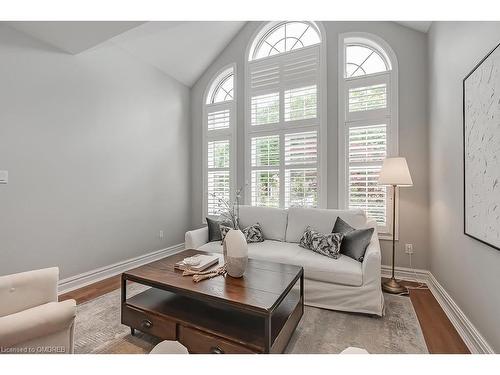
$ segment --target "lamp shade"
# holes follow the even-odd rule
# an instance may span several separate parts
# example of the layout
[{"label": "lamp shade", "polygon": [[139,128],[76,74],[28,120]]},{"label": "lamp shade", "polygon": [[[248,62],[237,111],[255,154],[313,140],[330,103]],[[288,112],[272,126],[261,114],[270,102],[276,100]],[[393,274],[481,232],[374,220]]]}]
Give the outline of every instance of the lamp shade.
[{"label": "lamp shade", "polygon": [[384,160],[382,168],[379,175],[378,184],[383,185],[413,186],[412,180],[406,160],[404,157],[393,157],[391,158],[387,158]]}]

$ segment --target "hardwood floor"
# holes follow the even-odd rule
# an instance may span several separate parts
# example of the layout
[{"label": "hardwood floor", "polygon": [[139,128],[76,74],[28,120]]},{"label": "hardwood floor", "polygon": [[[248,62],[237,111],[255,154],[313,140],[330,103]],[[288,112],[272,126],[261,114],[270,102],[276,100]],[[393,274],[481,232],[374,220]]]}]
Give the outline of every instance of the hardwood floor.
[{"label": "hardwood floor", "polygon": [[429,352],[435,354],[470,354],[469,350],[457,332],[441,307],[430,291],[428,290],[410,290],[410,298],[418,317]]},{"label": "hardwood floor", "polygon": [[[434,354],[470,354],[469,350],[437,301],[429,289],[409,289],[409,298],[410,298],[418,318],[429,353]],[[420,286],[420,283],[402,281],[403,285],[414,288]]]},{"label": "hardwood floor", "polygon": [[[429,289],[411,289],[409,296],[416,312],[429,352],[433,354],[466,354],[470,353],[468,349],[463,341],[432,294]],[[121,275],[112,277],[73,291],[60,295],[58,300],[75,299],[78,304],[84,303],[114,290],[120,288]],[[417,286],[418,284],[410,282],[402,282],[407,286]]]},{"label": "hardwood floor", "polygon": [[120,288],[121,284],[121,275],[116,275],[118,276],[111,277],[95,283],[66,293],[59,296],[59,301],[63,301],[68,299],[72,299],[76,300],[76,303],[79,304],[89,301],[112,291]]}]

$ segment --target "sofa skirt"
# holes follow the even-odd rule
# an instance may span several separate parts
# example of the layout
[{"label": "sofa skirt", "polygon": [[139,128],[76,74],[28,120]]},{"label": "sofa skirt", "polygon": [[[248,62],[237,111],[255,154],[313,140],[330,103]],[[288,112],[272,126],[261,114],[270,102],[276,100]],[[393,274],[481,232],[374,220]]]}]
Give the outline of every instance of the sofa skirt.
[{"label": "sofa skirt", "polygon": [[304,303],[309,306],[326,309],[361,313],[373,315],[382,316],[384,312],[384,299],[380,284],[375,285],[375,283],[364,285],[357,287],[323,282],[304,278]]}]

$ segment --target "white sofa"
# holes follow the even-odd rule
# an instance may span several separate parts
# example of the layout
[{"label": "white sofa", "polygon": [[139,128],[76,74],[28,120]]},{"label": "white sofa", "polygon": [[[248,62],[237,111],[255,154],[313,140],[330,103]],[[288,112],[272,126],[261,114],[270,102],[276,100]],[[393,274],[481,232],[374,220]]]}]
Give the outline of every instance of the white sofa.
[{"label": "white sofa", "polygon": [[59,268],[49,268],[0,277],[0,347],[3,353],[22,354],[27,353],[54,354],[73,353],[74,320],[76,315],[76,305],[75,300],[68,300],[58,303],[57,287],[59,272]]},{"label": "white sofa", "polygon": [[[381,287],[381,255],[375,220],[367,220],[365,213],[361,210],[343,210],[300,208],[280,209],[263,207],[241,206],[240,211],[240,226],[244,227],[259,222],[262,227],[265,241],[260,243],[252,243],[248,245],[249,258],[298,265],[304,268],[304,284],[305,304],[312,306],[335,310],[372,314],[382,316],[384,303]],[[353,227],[358,229],[371,227],[375,228],[371,241],[367,249],[362,263],[343,255],[336,259],[332,259],[300,247],[298,243],[307,225],[323,233],[331,232],[338,216]],[[186,232],[185,239],[185,247],[210,252],[222,252],[220,241],[208,242],[208,227]]]}]

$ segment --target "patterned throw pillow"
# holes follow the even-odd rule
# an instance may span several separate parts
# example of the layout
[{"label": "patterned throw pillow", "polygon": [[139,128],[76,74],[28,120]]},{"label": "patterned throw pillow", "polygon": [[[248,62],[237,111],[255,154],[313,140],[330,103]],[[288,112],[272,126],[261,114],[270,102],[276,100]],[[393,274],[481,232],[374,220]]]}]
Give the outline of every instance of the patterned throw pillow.
[{"label": "patterned throw pillow", "polygon": [[229,231],[230,230],[234,228],[221,224],[219,227],[220,229],[221,239],[221,243],[222,245],[225,238],[225,237]]},{"label": "patterned throw pillow", "polygon": [[[263,242],[264,238],[260,224],[256,223],[245,228],[241,230],[245,237],[247,243]],[[227,234],[232,228],[228,226],[224,225],[220,225],[220,231],[222,239],[221,245],[223,243],[224,239]]]},{"label": "patterned throw pillow", "polygon": [[262,230],[260,223],[256,223],[245,228],[241,230],[245,236],[247,243],[251,243],[262,242],[264,241],[264,238]]},{"label": "patterned throw pillow", "polygon": [[335,233],[325,234],[318,232],[308,226],[304,232],[299,245],[304,248],[311,250],[320,254],[331,258],[336,259],[340,256],[340,245],[342,241],[343,234],[339,233]]}]

